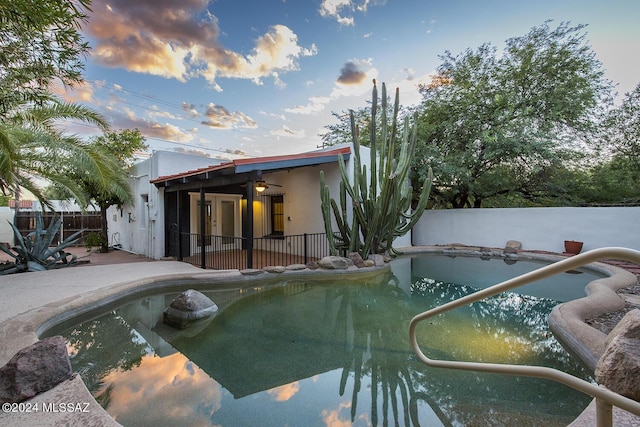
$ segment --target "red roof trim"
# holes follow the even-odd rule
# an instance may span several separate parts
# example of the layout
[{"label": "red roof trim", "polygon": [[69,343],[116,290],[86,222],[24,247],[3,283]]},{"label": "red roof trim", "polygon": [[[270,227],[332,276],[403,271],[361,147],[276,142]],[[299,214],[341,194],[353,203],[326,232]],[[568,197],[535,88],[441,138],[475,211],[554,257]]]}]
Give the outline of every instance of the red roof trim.
[{"label": "red roof trim", "polygon": [[274,156],[243,159],[238,159],[228,162],[170,175],[159,177],[150,181],[152,183],[168,181],[176,179],[183,178],[214,171],[241,166],[274,162],[281,162],[285,163],[292,160],[301,159],[307,159],[320,158],[330,156],[346,155],[351,153],[351,149],[347,146],[338,149],[322,151],[316,151],[290,155]]}]

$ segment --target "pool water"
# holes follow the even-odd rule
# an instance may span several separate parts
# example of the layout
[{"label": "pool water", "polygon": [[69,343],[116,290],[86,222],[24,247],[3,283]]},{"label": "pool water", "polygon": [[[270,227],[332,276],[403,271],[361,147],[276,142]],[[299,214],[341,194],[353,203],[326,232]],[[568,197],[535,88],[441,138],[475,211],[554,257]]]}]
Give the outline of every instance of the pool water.
[{"label": "pool water", "polygon": [[[407,327],[412,316],[473,292],[478,288],[468,284],[455,284],[394,268],[373,279],[349,281],[291,281],[275,285],[202,291],[221,307],[217,315],[180,331],[162,324],[162,311],[178,293],[147,296],[61,332],[51,331],[66,337],[73,367],[79,373],[98,402],[120,423],[126,426],[164,425],[197,426],[301,426],[386,425],[391,424],[431,426],[553,426],[568,425],[588,404],[591,398],[554,382],[535,379],[430,368],[417,361],[410,347]],[[589,374],[563,350],[547,328],[547,317],[557,300],[542,297],[506,293],[434,318],[418,326],[417,337],[427,356],[443,359],[525,364],[550,366],[589,380]],[[410,284],[400,277],[411,274]]]}]

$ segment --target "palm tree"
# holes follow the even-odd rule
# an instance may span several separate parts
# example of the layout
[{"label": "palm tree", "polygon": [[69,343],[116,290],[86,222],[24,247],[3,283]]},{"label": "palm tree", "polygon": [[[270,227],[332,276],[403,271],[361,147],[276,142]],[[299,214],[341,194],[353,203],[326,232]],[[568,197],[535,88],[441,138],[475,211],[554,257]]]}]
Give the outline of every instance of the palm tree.
[{"label": "palm tree", "polygon": [[115,172],[113,156],[101,149],[73,135],[66,134],[57,126],[60,120],[72,119],[95,125],[104,130],[108,128],[107,123],[98,113],[84,106],[54,100],[42,105],[24,104],[5,117],[0,122],[0,190],[5,194],[19,197],[23,189],[28,191],[45,204],[49,204],[38,180],[45,180],[64,190],[85,207],[90,202],[89,197],[83,186],[69,174],[70,169],[88,177],[100,187],[108,188],[111,184]]}]

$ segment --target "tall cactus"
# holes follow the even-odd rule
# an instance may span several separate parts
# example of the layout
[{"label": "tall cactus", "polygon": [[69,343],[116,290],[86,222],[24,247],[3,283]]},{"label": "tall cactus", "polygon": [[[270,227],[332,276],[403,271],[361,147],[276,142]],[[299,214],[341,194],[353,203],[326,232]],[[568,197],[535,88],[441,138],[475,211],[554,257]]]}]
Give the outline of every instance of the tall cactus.
[{"label": "tall cactus", "polygon": [[[416,223],[425,209],[428,201],[432,180],[431,168],[424,182],[417,207],[410,213],[413,191],[409,178],[409,170],[417,141],[417,127],[415,121],[410,127],[408,118],[404,119],[401,142],[396,140],[399,105],[399,90],[396,89],[392,123],[388,125],[386,85],[382,83],[382,124],[378,134],[376,123],[378,96],[375,80],[373,81],[370,142],[370,172],[361,164],[360,149],[360,136],[352,110],[350,114],[352,139],[354,148],[353,158],[354,164],[354,172],[352,181],[348,178],[343,157],[339,156],[339,165],[341,176],[339,205],[331,196],[325,181],[324,172],[320,172],[322,212],[331,252],[336,255],[342,249],[359,253],[365,260],[370,253],[397,255],[392,245],[394,239],[407,233]],[[338,231],[333,232],[331,211],[338,227]],[[400,145],[399,156],[395,159],[396,147],[398,141]],[[347,214],[350,207],[352,212],[350,225]]]}]

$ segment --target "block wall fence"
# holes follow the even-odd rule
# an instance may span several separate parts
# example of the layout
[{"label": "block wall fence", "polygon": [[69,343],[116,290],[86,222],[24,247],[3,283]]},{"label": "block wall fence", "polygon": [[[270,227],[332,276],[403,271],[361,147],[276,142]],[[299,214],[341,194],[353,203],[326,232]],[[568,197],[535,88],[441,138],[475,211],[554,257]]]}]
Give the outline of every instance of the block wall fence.
[{"label": "block wall fence", "polygon": [[502,208],[431,210],[426,211],[413,229],[412,245],[439,245],[458,243],[474,246],[484,246],[502,249],[509,240],[521,241],[523,250],[542,250],[556,252],[564,252],[564,240],[583,241],[583,252],[595,248],[613,246],[640,250],[640,207],[560,207],[556,208]]}]

